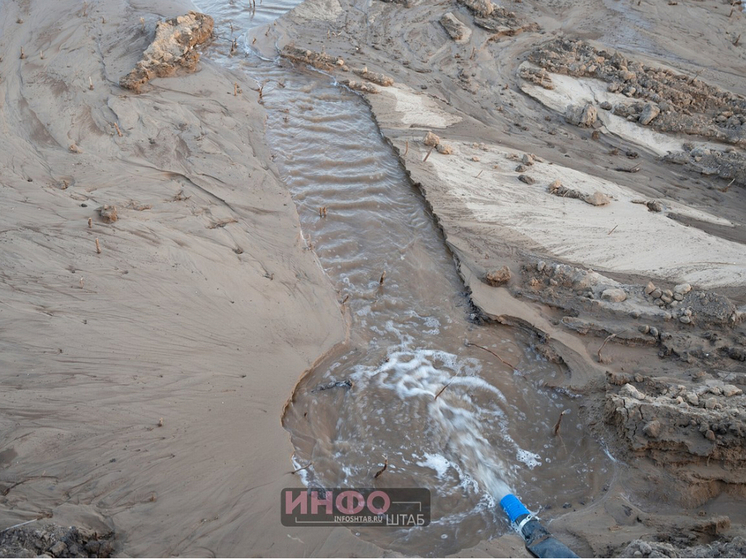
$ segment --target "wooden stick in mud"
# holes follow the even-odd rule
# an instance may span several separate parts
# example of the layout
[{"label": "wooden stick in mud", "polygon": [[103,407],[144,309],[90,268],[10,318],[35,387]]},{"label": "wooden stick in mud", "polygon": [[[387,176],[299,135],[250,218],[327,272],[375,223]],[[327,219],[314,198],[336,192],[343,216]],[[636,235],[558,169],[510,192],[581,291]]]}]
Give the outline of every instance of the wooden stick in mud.
[{"label": "wooden stick in mud", "polygon": [[556,436],[559,434],[560,427],[562,420],[563,416],[571,410],[567,409],[561,412],[557,422],[556,423],[553,430],[553,435]]},{"label": "wooden stick in mud", "polygon": [[603,349],[608,342],[616,337],[616,334],[610,334],[604,341],[600,348],[598,349],[597,354],[599,363],[603,363],[603,359],[601,353]]},{"label": "wooden stick in mud", "polygon": [[386,271],[384,270],[380,278],[379,282],[379,286],[383,286],[386,276]]},{"label": "wooden stick in mud", "polygon": [[89,217],[88,220],[88,228],[91,229],[92,227],[92,218]]},{"label": "wooden stick in mud", "polygon": [[115,128],[117,133],[119,137],[122,137],[123,135],[117,123],[114,123]]},{"label": "wooden stick in mud", "polygon": [[94,90],[94,85],[92,81],[92,79],[89,75],[89,90]]},{"label": "wooden stick in mud", "polygon": [[405,142],[405,148],[404,157],[406,157],[408,153],[409,148],[409,144],[408,140],[406,141]]},{"label": "wooden stick in mud", "polygon": [[24,59],[26,58],[23,47],[21,47],[20,50],[20,59]]},{"label": "wooden stick in mud", "polygon": [[739,35],[733,43],[734,46],[738,46],[739,42],[740,42],[741,34],[739,34]]},{"label": "wooden stick in mud", "polygon": [[374,479],[376,479],[386,471],[388,466],[388,462],[387,458],[385,458],[383,467],[379,470],[378,470],[374,476]]},{"label": "wooden stick in mud", "polygon": [[98,254],[101,254],[101,248],[99,243],[99,239],[97,237],[95,240],[96,250]]},{"label": "wooden stick in mud", "polygon": [[496,357],[504,364],[510,367],[515,370],[517,368],[512,364],[505,360],[495,352],[487,348],[477,344],[472,343],[467,341],[466,344],[468,346],[474,346],[484,350],[488,352]]},{"label": "wooden stick in mud", "polygon": [[640,166],[638,165],[631,168],[618,167],[614,169],[617,171],[629,173],[636,173],[640,171]]},{"label": "wooden stick in mud", "polygon": [[732,185],[735,181],[735,177],[734,177],[727,186],[721,189],[718,189],[722,192],[727,192]]},{"label": "wooden stick in mud", "polygon": [[423,163],[427,161],[435,146],[432,146],[426,155],[423,161]]},{"label": "wooden stick in mud", "polygon": [[618,226],[618,224],[614,226],[607,234],[608,235],[609,235],[615,231]]},{"label": "wooden stick in mud", "polygon": [[313,462],[311,461],[305,466],[298,468],[297,469],[292,471],[291,474],[295,474],[308,468],[312,466],[313,464]]}]

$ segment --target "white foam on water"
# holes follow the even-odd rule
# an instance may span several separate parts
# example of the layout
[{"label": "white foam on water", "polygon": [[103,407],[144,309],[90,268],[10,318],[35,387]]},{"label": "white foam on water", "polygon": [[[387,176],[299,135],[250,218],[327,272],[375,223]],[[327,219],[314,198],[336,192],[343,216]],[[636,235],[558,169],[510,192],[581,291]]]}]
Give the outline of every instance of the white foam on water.
[{"label": "white foam on water", "polygon": [[517,460],[523,463],[530,469],[532,469],[542,464],[541,459],[539,455],[522,449],[518,449],[516,456]]},{"label": "white foam on water", "polygon": [[452,463],[440,454],[435,454],[425,453],[425,459],[421,461],[417,461],[416,464],[422,467],[426,467],[435,470],[437,477],[442,480],[445,476],[449,468],[454,466]]}]

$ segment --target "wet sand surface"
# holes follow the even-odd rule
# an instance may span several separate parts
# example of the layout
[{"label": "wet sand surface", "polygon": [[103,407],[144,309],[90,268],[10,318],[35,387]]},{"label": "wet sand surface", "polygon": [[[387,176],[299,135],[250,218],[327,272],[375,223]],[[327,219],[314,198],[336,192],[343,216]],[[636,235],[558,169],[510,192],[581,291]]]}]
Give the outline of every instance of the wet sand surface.
[{"label": "wet sand surface", "polygon": [[[742,463],[743,337],[743,187],[656,159],[661,139],[608,118],[601,127],[582,129],[565,122],[561,97],[546,98],[518,75],[527,52],[561,32],[689,73],[737,94],[742,93],[744,53],[726,40],[744,21],[716,2],[661,6],[595,2],[509,5],[518,23],[539,23],[519,34],[478,28],[471,10],[451,3],[402,5],[311,0],[272,24],[289,5],[259,6],[255,16],[237,2],[197,5],[216,19],[215,37],[195,73],[151,81],[139,96],[117,86],[151,41],[156,20],[185,13],[191,6],[177,2],[152,5],[4,3],[0,71],[5,134],[2,139],[2,353],[1,526],[50,515],[48,522],[114,531],[116,552],[132,555],[527,555],[493,503],[508,486],[582,555],[650,554],[654,548],[626,547],[636,537],[681,549],[743,534]],[[434,524],[424,531],[285,529],[279,524],[279,491],[302,485],[422,485],[435,491]],[[275,57],[287,43],[392,76],[395,83],[363,99],[336,83],[350,76],[341,67],[310,71]],[[644,290],[648,279],[663,287],[692,283],[683,306],[659,305]],[[471,30],[469,41],[454,43],[438,21],[449,10]],[[573,78],[555,75],[553,94],[583,99]],[[454,152],[449,156],[422,144],[430,129]],[[546,187],[557,177],[578,196],[551,196]],[[484,276],[506,265],[512,277],[500,288]],[[604,207],[582,202],[599,189],[613,200]],[[663,213],[648,212],[637,199],[662,201]],[[117,205],[118,221],[107,224],[102,205]],[[714,52],[726,52],[718,69],[703,68]],[[571,409],[557,438],[551,430],[563,409]],[[696,309],[693,326],[678,320],[687,307]],[[385,459],[390,465],[382,480],[372,480]],[[488,346],[502,360],[464,342]],[[714,288],[736,304],[711,297]],[[523,172],[512,170],[534,153]],[[516,179],[531,174],[535,186]]]}]

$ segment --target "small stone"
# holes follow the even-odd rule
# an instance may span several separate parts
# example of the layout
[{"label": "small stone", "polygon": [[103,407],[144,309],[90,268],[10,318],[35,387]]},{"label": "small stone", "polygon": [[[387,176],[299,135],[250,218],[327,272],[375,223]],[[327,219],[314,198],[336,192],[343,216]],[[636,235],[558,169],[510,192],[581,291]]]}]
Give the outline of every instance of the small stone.
[{"label": "small stone", "polygon": [[658,299],[662,296],[662,292],[660,289],[656,288],[656,290],[655,288],[651,294],[651,295],[654,299]]},{"label": "small stone", "polygon": [[683,295],[685,295],[691,291],[691,285],[687,283],[683,283],[685,284],[679,284],[674,287],[673,292],[675,293],[679,293]]},{"label": "small stone", "polygon": [[602,298],[611,302],[621,302],[626,300],[627,296],[626,292],[620,288],[610,288],[602,291]]},{"label": "small stone", "polygon": [[544,261],[539,261],[536,266],[538,272],[543,272],[546,268],[546,262]]},{"label": "small stone", "polygon": [[587,203],[594,206],[602,206],[607,205],[611,203],[611,198],[605,194],[597,191],[592,194],[584,196],[583,200]]},{"label": "small stone", "polygon": [[118,219],[116,206],[105,205],[99,208],[98,207],[98,212],[104,222],[108,223],[112,223],[117,221]]},{"label": "small stone", "polygon": [[462,43],[468,41],[472,33],[470,29],[453,15],[453,13],[448,12],[441,18],[440,23],[448,34],[454,41]]},{"label": "small stone", "polygon": [[676,292],[678,293],[674,293],[673,297],[675,301],[682,301],[684,296],[680,293]]},{"label": "small stone", "polygon": [[686,400],[690,405],[694,406],[698,406],[699,404],[699,399],[697,395],[693,392],[690,392],[686,394]]},{"label": "small stone", "polygon": [[724,396],[729,397],[734,396],[742,394],[742,390],[733,385],[729,385],[722,386],[722,391]]},{"label": "small stone", "polygon": [[669,297],[671,297],[673,296],[673,292],[671,290],[667,289],[665,289],[664,291],[663,289],[663,294]]},{"label": "small stone", "polygon": [[651,282],[649,282],[645,288],[645,294],[648,295],[652,294],[655,290],[656,289],[655,285]]},{"label": "small stone", "polygon": [[522,158],[522,163],[525,165],[530,166],[534,164],[534,157],[530,154],[524,154]]},{"label": "small stone", "polygon": [[429,131],[426,136],[424,140],[424,145],[427,146],[437,146],[440,142],[440,138],[435,134],[431,131]]},{"label": "small stone", "polygon": [[599,105],[601,109],[606,110],[608,111],[612,109],[612,105],[611,103],[607,101],[604,101]]},{"label": "small stone", "polygon": [[489,272],[486,276],[486,282],[490,285],[496,287],[501,286],[507,283],[511,278],[511,274],[510,269],[506,266],[502,266],[500,269]]},{"label": "small stone", "polygon": [[661,299],[664,303],[668,304],[671,303],[673,299],[672,297],[665,294],[663,294],[661,295]]},{"label": "small stone", "polygon": [[67,547],[63,541],[57,541],[48,551],[50,554],[56,557],[60,557],[67,551]]},{"label": "small stone", "polygon": [[679,321],[684,324],[688,324],[691,323],[691,318],[685,315],[679,317]]},{"label": "small stone", "polygon": [[472,162],[479,162],[480,160],[481,159],[477,156],[472,156],[471,159]]},{"label": "small stone", "polygon": [[449,155],[453,153],[453,149],[450,145],[442,143],[438,143],[436,147],[436,150],[441,154],[445,155]]},{"label": "small stone", "polygon": [[705,400],[705,408],[708,410],[714,410],[717,405],[717,399],[714,397],[710,397]]},{"label": "small stone", "polygon": [[639,118],[639,123],[643,125],[647,125],[659,115],[661,111],[659,107],[653,103],[646,103],[646,104]]},{"label": "small stone", "polygon": [[657,338],[659,334],[659,332],[657,328],[655,327],[651,327],[650,330],[650,334],[653,336]]},{"label": "small stone", "polygon": [[633,385],[628,383],[628,384],[623,385],[618,394],[622,397],[628,397],[633,398],[639,400],[644,400],[646,397],[646,395],[640,391]]},{"label": "small stone", "polygon": [[515,168],[515,172],[522,173],[524,173],[526,170],[527,172],[527,167],[525,165],[521,164],[520,164]]},{"label": "small stone", "polygon": [[582,127],[591,127],[596,122],[597,116],[597,110],[592,104],[588,103],[585,105],[571,105],[567,107],[565,114],[565,119],[571,124]]},{"label": "small stone", "polygon": [[650,331],[650,326],[648,325],[640,325],[638,329],[639,329],[640,333],[644,334],[648,334]]},{"label": "small stone", "polygon": [[653,200],[654,201],[650,201],[646,202],[646,206],[647,206],[649,211],[654,212],[661,212],[663,208],[661,203],[657,201]]},{"label": "small stone", "polygon": [[531,185],[535,184],[535,179],[527,175],[522,174],[518,176],[518,179],[526,184]]},{"label": "small stone", "polygon": [[715,441],[716,439],[715,433],[710,429],[709,429],[705,432],[705,436],[708,440],[712,441]]},{"label": "small stone", "polygon": [[643,428],[643,432],[647,437],[652,438],[659,438],[662,428],[661,422],[657,420],[653,420],[646,424]]}]

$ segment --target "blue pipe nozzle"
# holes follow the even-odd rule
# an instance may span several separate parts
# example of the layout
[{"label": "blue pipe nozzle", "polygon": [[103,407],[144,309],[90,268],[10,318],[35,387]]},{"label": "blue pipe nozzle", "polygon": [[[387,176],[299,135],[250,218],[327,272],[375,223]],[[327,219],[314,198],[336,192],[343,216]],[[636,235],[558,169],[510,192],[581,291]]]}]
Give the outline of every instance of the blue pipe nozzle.
[{"label": "blue pipe nozzle", "polygon": [[528,510],[515,495],[509,494],[500,500],[500,504],[512,523],[516,522],[519,517],[531,514]]}]

